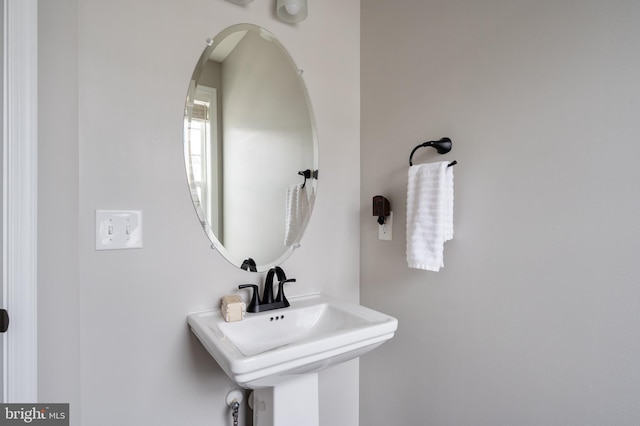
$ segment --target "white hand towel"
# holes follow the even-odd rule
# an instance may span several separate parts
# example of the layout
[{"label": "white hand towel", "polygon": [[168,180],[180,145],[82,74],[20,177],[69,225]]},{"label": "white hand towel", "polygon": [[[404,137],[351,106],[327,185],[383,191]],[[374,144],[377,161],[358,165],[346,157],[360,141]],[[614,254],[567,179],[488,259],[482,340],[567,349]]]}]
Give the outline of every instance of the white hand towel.
[{"label": "white hand towel", "polygon": [[449,162],[441,162],[410,166],[408,173],[407,202],[407,230],[406,253],[407,261],[410,268],[438,271],[444,266],[443,256],[444,248],[444,242],[453,238],[453,167],[448,167]]},{"label": "white hand towel", "polygon": [[302,184],[295,184],[297,185],[292,185],[287,188],[286,199],[285,226],[285,232],[284,245],[289,246],[297,241],[300,232],[308,215],[309,207],[309,203],[306,188],[302,187]]}]

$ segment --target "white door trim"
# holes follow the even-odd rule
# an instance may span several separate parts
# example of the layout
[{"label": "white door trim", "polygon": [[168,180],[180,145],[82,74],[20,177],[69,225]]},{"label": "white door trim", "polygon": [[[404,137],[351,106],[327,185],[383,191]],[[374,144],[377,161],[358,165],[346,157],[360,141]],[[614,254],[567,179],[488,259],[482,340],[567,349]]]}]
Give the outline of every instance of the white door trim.
[{"label": "white door trim", "polygon": [[37,402],[37,199],[37,0],[4,0],[4,41],[5,45],[4,80],[3,179],[3,288],[5,305],[10,317],[9,331],[3,335],[4,345],[3,369],[5,402]]}]

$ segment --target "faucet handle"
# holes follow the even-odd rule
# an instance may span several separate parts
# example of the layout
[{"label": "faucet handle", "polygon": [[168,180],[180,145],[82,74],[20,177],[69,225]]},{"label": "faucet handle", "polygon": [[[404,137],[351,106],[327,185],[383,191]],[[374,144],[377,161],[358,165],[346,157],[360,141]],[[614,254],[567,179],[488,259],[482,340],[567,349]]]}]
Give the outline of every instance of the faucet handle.
[{"label": "faucet handle", "polygon": [[248,288],[252,288],[253,290],[252,296],[250,301],[247,307],[247,312],[258,312],[257,308],[261,303],[258,294],[258,286],[254,284],[243,284],[238,286],[239,289]]},{"label": "faucet handle", "polygon": [[278,293],[275,300],[277,302],[282,302],[285,308],[286,307],[290,306],[290,305],[284,293],[284,284],[287,283],[292,282],[296,282],[295,278],[291,279],[285,279],[280,281],[279,284],[278,289]]}]

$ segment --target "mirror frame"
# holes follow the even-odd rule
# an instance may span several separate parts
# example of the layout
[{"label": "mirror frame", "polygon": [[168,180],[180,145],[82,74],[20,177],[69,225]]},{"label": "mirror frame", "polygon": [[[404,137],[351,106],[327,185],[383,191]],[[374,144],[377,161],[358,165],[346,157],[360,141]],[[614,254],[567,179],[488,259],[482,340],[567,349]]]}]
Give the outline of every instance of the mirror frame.
[{"label": "mirror frame", "polygon": [[[207,39],[206,47],[197,62],[190,81],[185,103],[183,122],[183,146],[185,170],[187,179],[187,185],[190,192],[194,208],[203,229],[212,244],[212,248],[216,250],[231,264],[241,269],[254,272],[264,272],[286,261],[299,245],[311,217],[317,194],[317,180],[319,147],[315,117],[307,87],[302,77],[303,70],[298,67],[288,51],[277,38],[274,34],[262,27],[254,24],[242,23],[229,26],[221,31],[212,39]],[[208,222],[204,210],[199,206],[200,201],[191,185],[190,170],[186,155],[187,138],[184,129],[189,118],[187,106],[195,100],[196,88],[195,82],[199,79],[202,72],[214,49],[228,36],[239,31],[252,31],[257,32],[264,38],[278,46],[292,67],[297,71],[298,79],[307,107],[309,117],[313,155],[313,169],[315,178],[305,180],[307,184],[311,184],[314,190],[310,197],[308,214],[300,228],[299,234],[291,245],[285,246],[282,254],[277,258],[265,263],[255,265],[255,270],[251,270],[246,263],[247,259],[230,252],[219,240]]]}]

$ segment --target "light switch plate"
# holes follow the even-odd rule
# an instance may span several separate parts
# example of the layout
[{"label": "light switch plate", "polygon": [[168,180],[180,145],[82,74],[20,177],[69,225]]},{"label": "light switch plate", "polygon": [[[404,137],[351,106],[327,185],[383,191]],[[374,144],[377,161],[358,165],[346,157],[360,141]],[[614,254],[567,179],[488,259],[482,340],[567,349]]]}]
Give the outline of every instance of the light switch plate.
[{"label": "light switch plate", "polygon": [[135,210],[95,210],[95,250],[110,250],[125,249],[142,248],[142,212]]}]

